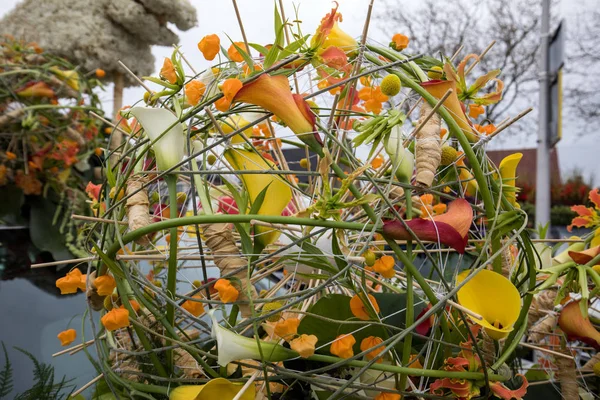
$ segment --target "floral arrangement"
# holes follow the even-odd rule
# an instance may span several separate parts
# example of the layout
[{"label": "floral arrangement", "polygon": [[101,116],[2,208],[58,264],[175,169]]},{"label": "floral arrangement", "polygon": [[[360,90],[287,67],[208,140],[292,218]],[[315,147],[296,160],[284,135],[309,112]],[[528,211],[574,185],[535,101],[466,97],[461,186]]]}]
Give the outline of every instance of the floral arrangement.
[{"label": "floral arrangement", "polygon": [[[486,157],[486,144],[519,118],[495,126],[479,121],[486,107],[501,100],[503,87],[499,70],[476,72],[481,56],[470,54],[457,62],[458,55],[410,55],[410,38],[398,33],[387,46],[367,39],[368,19],[360,42],[345,33],[337,4],[312,35],[306,35],[298,18],[288,22],[282,9],[275,7],[273,44],[231,41],[213,34],[205,36],[197,46],[213,67],[198,72],[178,48],[165,61],[158,77],[143,77],[149,86],[142,102],[122,110],[115,128],[129,137],[115,152],[118,162],[105,165],[105,182],[88,187],[97,216],[88,219],[88,259],[55,283],[63,294],[86,292],[93,333],[67,330],[58,335],[64,346],[81,337],[81,343],[60,353],[96,346],[98,378],[73,394],[103,379],[94,396],[103,398],[105,391],[154,399],[215,399],[367,398],[381,400],[434,397],[468,399],[480,396],[517,399],[525,397],[529,384],[515,351],[523,347],[540,353],[552,377],[556,369],[566,399],[587,388],[577,372],[597,370],[597,355],[591,365],[579,366],[600,344],[588,307],[598,293],[600,250],[590,238],[572,239],[568,251],[558,251],[530,238],[526,217],[516,200],[515,173],[521,154],[508,155],[497,167]],[[302,153],[303,159],[292,163],[285,158],[284,146]]]},{"label": "floral arrangement", "polygon": [[[102,154],[102,137],[98,134],[101,122],[89,115],[89,110],[101,114],[99,99],[92,89],[100,85],[99,79],[105,73],[101,70],[84,73],[67,61],[46,52],[34,43],[26,43],[5,35],[0,41],[0,130],[0,186],[3,193],[1,217],[4,222],[11,224],[21,224],[23,217],[21,210],[25,203],[38,218],[30,218],[31,235],[39,248],[52,251],[60,257],[60,240],[47,238],[55,234],[48,232],[49,225],[58,227],[58,236],[72,253],[77,254],[81,245],[76,244],[77,229],[71,222],[70,213],[85,213],[89,209],[86,203],[85,184],[92,178],[92,170],[87,160]],[[54,241],[55,245],[47,244]]]}]

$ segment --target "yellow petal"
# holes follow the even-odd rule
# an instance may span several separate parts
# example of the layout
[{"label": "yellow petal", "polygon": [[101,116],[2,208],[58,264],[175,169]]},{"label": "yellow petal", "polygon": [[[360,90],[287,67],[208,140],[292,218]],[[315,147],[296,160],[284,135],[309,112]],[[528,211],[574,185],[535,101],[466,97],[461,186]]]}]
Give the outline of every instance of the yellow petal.
[{"label": "yellow petal", "polygon": [[[519,163],[522,158],[523,154],[521,153],[515,153],[506,157],[500,162],[499,167],[500,173],[502,180],[503,191],[507,199],[514,205],[516,205],[516,191],[514,191],[515,184],[516,180],[516,170]],[[507,190],[503,190],[506,186]]]},{"label": "yellow petal", "polygon": [[[496,340],[506,337],[512,331],[521,309],[521,299],[517,288],[505,277],[495,272],[488,270],[481,270],[473,277],[459,290],[457,295],[460,304],[477,314],[482,316],[483,320],[473,318],[474,322],[484,327],[489,336]],[[470,274],[468,269],[457,276],[456,283],[459,284]]]},{"label": "yellow petal", "polygon": [[[222,130],[224,134],[229,134],[242,127],[247,126],[251,123],[241,116],[237,115],[232,115],[226,119],[220,125]],[[231,143],[236,144],[245,143],[245,141],[242,137],[243,134],[247,138],[253,135],[253,130],[251,126],[240,133],[231,138]]]},{"label": "yellow petal", "polygon": [[[240,175],[242,181],[248,193],[252,204],[264,189],[268,187],[264,200],[257,214],[262,215],[270,215],[279,216],[291,200],[292,195],[291,188],[282,178],[275,174],[251,174],[246,175]],[[258,171],[279,170],[275,164],[250,151],[234,149],[225,150],[224,156],[234,169],[238,171]],[[279,237],[280,232],[267,227],[255,226],[256,238],[265,246],[275,241]]]},{"label": "yellow petal", "polygon": [[[232,400],[240,391],[244,384],[242,383],[233,383],[223,378],[216,378],[203,385],[190,385],[180,386],[172,390],[169,395],[169,400],[212,400],[216,399],[223,400]],[[240,400],[255,400],[255,392],[252,386],[245,390],[245,392],[241,395]]]}]

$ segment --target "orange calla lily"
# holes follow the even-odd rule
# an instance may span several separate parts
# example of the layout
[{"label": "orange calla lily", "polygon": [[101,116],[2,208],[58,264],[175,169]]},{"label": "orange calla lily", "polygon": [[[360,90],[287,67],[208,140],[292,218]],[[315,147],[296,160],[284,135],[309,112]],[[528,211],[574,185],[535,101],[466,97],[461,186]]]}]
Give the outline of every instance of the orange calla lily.
[{"label": "orange calla lily", "polygon": [[[418,239],[428,241],[439,242],[453,248],[462,254],[465,250],[466,245],[468,241],[468,234],[473,218],[473,212],[469,203],[463,199],[457,199],[449,203],[446,214],[437,215],[430,219],[414,218],[404,222]],[[412,234],[407,230],[401,221],[396,220],[384,222],[383,230],[384,235],[390,238],[395,239],[405,240],[413,238]]]},{"label": "orange calla lily", "polygon": [[588,317],[583,316],[579,303],[581,301],[573,301],[566,305],[562,310],[559,317],[558,323],[560,327],[567,336],[569,340],[580,340],[600,350],[600,333],[593,326]]},{"label": "orange calla lily", "polygon": [[34,98],[54,98],[56,95],[53,89],[44,82],[31,82],[33,83],[28,83],[25,87],[19,90],[14,93],[21,97]]},{"label": "orange calla lily", "polygon": [[421,86],[431,95],[440,100],[450,88],[453,91],[443,104],[450,113],[455,121],[459,126],[469,141],[476,142],[478,139],[465,113],[464,106],[458,98],[456,84],[454,81],[440,80],[433,80],[421,83]]},{"label": "orange calla lily", "polygon": [[253,81],[244,85],[237,93],[233,99],[233,102],[243,102],[256,105],[265,109],[273,113],[289,127],[301,140],[314,149],[320,149],[323,145],[321,139],[315,130],[315,117],[307,102],[299,94],[292,94],[289,83],[288,78],[282,75],[272,76],[267,74],[263,74]]},{"label": "orange calla lily", "polygon": [[568,253],[572,260],[581,265],[586,264],[598,255],[600,254],[600,244],[599,246],[593,247],[586,250],[580,251],[569,251]]}]

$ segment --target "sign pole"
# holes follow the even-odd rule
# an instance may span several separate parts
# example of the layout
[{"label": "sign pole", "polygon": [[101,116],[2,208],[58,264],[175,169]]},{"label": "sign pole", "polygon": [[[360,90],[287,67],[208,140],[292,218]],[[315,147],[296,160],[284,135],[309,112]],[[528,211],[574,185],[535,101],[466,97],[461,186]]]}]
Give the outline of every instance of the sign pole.
[{"label": "sign pole", "polygon": [[539,124],[537,158],[536,187],[536,227],[543,226],[550,223],[550,156],[549,123],[550,116],[549,91],[549,40],[550,34],[549,30],[550,20],[550,0],[542,0],[541,32],[540,53],[540,68],[539,81],[540,85],[539,94]]}]

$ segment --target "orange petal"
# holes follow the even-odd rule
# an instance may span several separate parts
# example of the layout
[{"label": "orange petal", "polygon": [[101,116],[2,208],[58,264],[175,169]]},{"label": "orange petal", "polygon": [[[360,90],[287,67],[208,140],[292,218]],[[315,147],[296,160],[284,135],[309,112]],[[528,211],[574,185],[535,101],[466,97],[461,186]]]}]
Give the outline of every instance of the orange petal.
[{"label": "orange petal", "polygon": [[448,90],[452,89],[453,92],[444,103],[444,105],[450,113],[465,135],[471,142],[476,142],[478,139],[474,133],[469,121],[464,112],[462,104],[458,98],[456,84],[454,81],[433,80],[431,81],[421,83],[421,85],[426,91],[437,99],[441,99],[445,95]]},{"label": "orange petal", "polygon": [[[272,76],[264,74],[259,76],[256,80],[244,85],[237,93],[233,99],[234,102],[243,102],[256,105],[265,109],[273,113],[289,127],[299,138],[310,146],[318,148],[322,147],[322,142],[319,136],[315,131],[314,126],[314,118],[308,118],[312,113],[307,103],[302,99],[295,98],[292,94],[290,88],[288,78],[282,75]],[[307,133],[312,133],[312,135],[304,135]]]},{"label": "orange petal", "polygon": [[346,71],[350,69],[350,65],[346,53],[339,48],[334,46],[329,46],[325,51],[320,54],[323,63],[329,67],[342,71]]},{"label": "orange petal", "polygon": [[596,208],[599,209],[600,209],[600,192],[597,188],[595,189],[590,190],[589,195],[589,199],[594,203]]},{"label": "orange petal", "polygon": [[586,264],[592,260],[595,257],[600,254],[600,246],[598,246],[582,251],[577,252],[575,251],[569,251],[569,255],[573,261],[574,261],[578,264]]},{"label": "orange petal", "polygon": [[[405,222],[417,237],[422,240],[438,242],[449,246],[463,254],[468,240],[468,234],[473,218],[473,213],[470,205],[465,199],[456,199],[448,205],[448,211],[442,215],[438,215],[430,219],[415,218]],[[405,228],[401,221],[395,220],[396,221],[385,222],[383,229],[384,235],[394,239],[411,239],[412,235]]]},{"label": "orange petal", "polygon": [[590,322],[589,318],[584,318],[579,305],[579,301],[573,301],[563,308],[560,314],[558,322],[559,326],[566,333],[569,340],[580,340],[600,350],[600,332],[598,332]]}]

